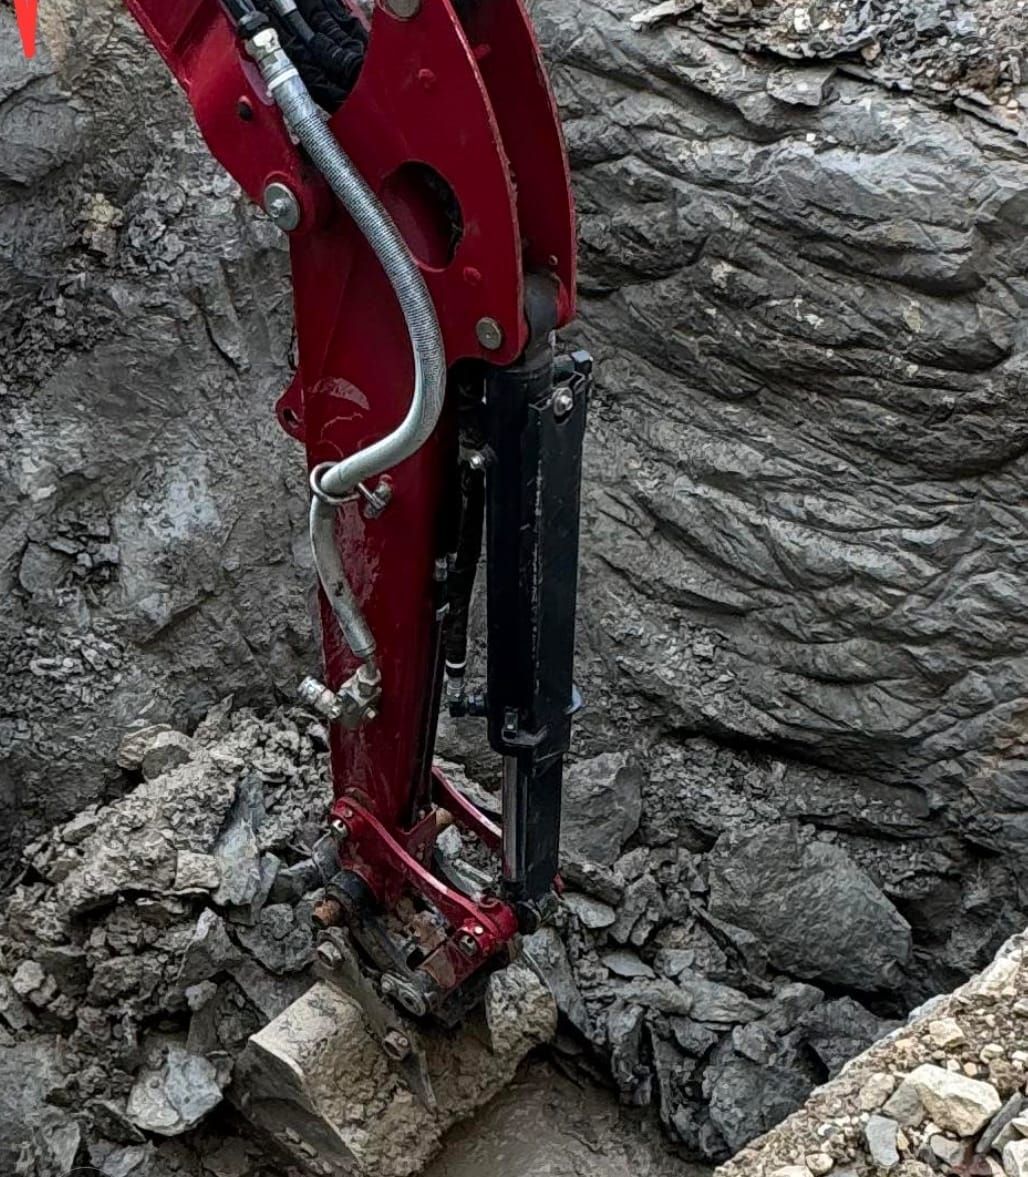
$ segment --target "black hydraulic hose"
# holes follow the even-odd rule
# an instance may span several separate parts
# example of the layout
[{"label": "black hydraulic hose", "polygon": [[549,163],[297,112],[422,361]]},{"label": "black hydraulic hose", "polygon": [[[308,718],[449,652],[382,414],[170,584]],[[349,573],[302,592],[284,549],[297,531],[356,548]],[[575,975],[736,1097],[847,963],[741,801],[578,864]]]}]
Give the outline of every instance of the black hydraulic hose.
[{"label": "black hydraulic hose", "polygon": [[268,17],[257,7],[253,0],[222,0],[229,15],[236,25],[238,33],[244,38],[248,39],[269,25]]}]

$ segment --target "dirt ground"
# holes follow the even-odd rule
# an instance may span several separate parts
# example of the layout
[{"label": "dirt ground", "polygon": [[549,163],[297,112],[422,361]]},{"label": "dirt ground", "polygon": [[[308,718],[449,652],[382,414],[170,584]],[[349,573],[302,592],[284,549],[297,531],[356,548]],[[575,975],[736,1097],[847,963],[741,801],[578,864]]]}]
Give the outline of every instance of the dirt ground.
[{"label": "dirt ground", "polygon": [[656,1129],[648,1116],[621,1107],[612,1093],[601,1088],[574,1082],[540,1059],[525,1066],[517,1081],[476,1119],[453,1130],[439,1159],[426,1172],[425,1177],[482,1177],[487,1174],[517,1177],[668,1177],[702,1177],[710,1169],[682,1162]]}]

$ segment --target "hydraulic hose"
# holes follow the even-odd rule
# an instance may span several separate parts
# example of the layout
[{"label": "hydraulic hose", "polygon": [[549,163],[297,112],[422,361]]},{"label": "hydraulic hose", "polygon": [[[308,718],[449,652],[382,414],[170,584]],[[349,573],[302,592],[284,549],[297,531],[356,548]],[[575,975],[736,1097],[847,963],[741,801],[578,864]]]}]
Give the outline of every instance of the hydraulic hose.
[{"label": "hydraulic hose", "polygon": [[321,112],[272,29],[264,29],[249,40],[249,48],[289,129],[308,154],[371,247],[394,290],[407,328],[413,355],[414,385],[409,408],[402,422],[384,438],[330,466],[316,468],[311,477],[313,496],[310,515],[310,537],[319,578],[349,647],[357,657],[367,662],[375,655],[375,641],[348,582],[334,538],[335,509],[362,483],[407,459],[432,435],[442,410],[446,383],[445,352],[436,313],[424,280],[393,220],[326,126]]}]

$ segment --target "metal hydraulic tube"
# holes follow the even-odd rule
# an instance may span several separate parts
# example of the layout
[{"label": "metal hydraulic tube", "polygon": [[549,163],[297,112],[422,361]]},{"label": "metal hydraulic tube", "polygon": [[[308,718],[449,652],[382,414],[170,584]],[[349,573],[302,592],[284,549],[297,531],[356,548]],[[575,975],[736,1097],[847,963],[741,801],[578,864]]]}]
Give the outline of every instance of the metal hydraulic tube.
[{"label": "metal hydraulic tube", "polygon": [[409,335],[414,361],[414,385],[408,412],[398,427],[381,439],[337,463],[318,465],[311,473],[310,537],[319,578],[350,650],[365,663],[374,658],[376,641],[357,603],[343,567],[334,534],[336,509],[360,484],[407,459],[433,434],[442,410],[446,384],[446,364],[443,342],[434,306],[421,273],[395,223],[326,126],[320,110],[272,29],[264,29],[251,38],[248,46],[290,131],[304,148],[375,253],[396,295]]}]

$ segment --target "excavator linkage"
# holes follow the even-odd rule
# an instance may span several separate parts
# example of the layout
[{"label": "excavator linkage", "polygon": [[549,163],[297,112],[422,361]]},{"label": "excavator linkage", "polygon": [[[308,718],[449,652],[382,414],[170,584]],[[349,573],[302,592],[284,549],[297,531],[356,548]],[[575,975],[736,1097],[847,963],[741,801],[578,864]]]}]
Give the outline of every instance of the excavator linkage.
[{"label": "excavator linkage", "polygon": [[[417,1060],[394,1048],[407,1032],[380,1003],[453,1026],[480,997],[491,972],[511,958],[521,932],[534,930],[552,901],[557,869],[562,769],[577,700],[572,681],[582,441],[592,363],[584,354],[554,359],[553,333],[573,316],[575,283],[575,228],[566,157],[555,108],[532,29],[520,0],[379,0],[370,11],[328,0],[125,0],[182,86],[214,156],[289,237],[299,365],[276,410],[282,428],[305,447],[312,488],[311,536],[319,576],[323,674],[304,683],[302,697],[329,721],[335,799],[328,819],[338,844],[340,869],[318,910],[324,974],[361,999],[373,1030],[402,1057],[417,1090]],[[480,715],[504,766],[499,806],[476,805],[432,767],[436,727],[443,706],[456,716]],[[468,612],[485,530],[487,535],[488,666],[484,692],[466,686]],[[497,858],[497,874],[469,883],[443,862],[437,839],[451,824]]]}]

